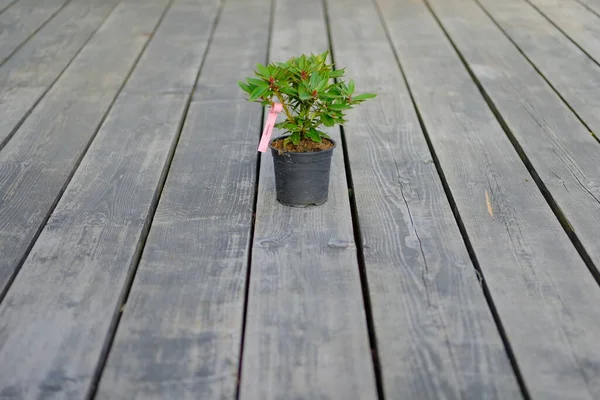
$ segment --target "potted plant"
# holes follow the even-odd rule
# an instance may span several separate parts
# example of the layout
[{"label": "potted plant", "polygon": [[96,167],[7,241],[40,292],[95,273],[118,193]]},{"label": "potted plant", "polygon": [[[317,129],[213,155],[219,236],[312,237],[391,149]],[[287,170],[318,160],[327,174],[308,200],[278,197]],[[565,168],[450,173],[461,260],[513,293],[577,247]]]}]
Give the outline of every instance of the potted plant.
[{"label": "potted plant", "polygon": [[[284,205],[302,207],[313,205],[321,205],[327,201],[331,158],[337,143],[321,130],[322,126],[329,127],[345,123],[345,111],[376,95],[369,93],[354,95],[355,83],[351,80],[347,83],[343,81],[344,69],[333,70],[333,65],[327,63],[328,51],[320,54],[302,55],[290,59],[286,62],[273,62],[265,66],[258,63],[254,77],[246,78],[246,82],[237,82],[243,91],[249,95],[248,100],[271,106],[271,110],[258,151],[265,151],[268,143],[274,162],[277,200]],[[269,141],[271,131],[274,127],[284,131],[282,136]],[[275,124],[278,111],[283,111],[286,120]]]}]

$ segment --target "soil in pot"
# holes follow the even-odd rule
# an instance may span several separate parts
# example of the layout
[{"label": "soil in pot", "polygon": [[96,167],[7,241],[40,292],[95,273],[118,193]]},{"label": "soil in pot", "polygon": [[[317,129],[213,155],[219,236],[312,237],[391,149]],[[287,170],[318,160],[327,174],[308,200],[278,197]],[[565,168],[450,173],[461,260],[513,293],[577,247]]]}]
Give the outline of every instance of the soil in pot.
[{"label": "soil in pot", "polygon": [[311,140],[302,142],[296,147],[304,148],[304,151],[288,151],[288,146],[283,149],[283,138],[277,138],[270,142],[274,163],[277,199],[281,204],[297,207],[304,207],[324,204],[328,198],[328,193],[331,159],[334,150],[336,146],[335,141],[327,138],[320,143],[316,143]]},{"label": "soil in pot", "polygon": [[300,143],[297,146],[290,142],[285,147],[283,146],[284,138],[279,138],[274,140],[271,144],[271,146],[278,150],[285,152],[303,153],[310,152],[316,152],[330,149],[334,146],[333,142],[327,139],[323,139],[321,142],[317,143],[310,139],[301,139]]}]

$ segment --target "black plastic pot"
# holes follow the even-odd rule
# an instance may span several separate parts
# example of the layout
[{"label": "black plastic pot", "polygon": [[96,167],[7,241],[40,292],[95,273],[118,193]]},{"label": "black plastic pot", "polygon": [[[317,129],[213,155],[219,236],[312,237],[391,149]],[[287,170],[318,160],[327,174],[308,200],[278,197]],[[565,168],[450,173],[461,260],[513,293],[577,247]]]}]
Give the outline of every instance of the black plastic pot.
[{"label": "black plastic pot", "polygon": [[328,194],[331,160],[336,144],[335,140],[329,139],[333,144],[332,148],[323,151],[304,153],[297,153],[285,152],[281,154],[271,144],[282,137],[278,137],[270,141],[269,145],[273,157],[274,165],[277,200],[284,205],[296,207],[304,207],[324,204],[328,198]]}]

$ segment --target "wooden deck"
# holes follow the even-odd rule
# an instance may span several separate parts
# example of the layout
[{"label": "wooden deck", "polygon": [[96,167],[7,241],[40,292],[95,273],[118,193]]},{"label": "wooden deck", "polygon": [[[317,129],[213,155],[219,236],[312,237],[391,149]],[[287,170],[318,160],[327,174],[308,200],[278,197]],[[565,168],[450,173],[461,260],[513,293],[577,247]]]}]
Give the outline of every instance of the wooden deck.
[{"label": "wooden deck", "polygon": [[[600,390],[600,142],[593,132],[600,132],[600,0],[0,0],[0,399],[239,399],[243,400],[356,399],[599,399]],[[329,132],[341,143],[334,156],[328,204],[306,209],[284,207],[275,200],[272,156],[256,153],[263,117],[262,107],[246,102],[235,81],[251,74],[255,64],[328,49],[361,91],[378,92],[378,97],[351,111],[347,127]]]}]

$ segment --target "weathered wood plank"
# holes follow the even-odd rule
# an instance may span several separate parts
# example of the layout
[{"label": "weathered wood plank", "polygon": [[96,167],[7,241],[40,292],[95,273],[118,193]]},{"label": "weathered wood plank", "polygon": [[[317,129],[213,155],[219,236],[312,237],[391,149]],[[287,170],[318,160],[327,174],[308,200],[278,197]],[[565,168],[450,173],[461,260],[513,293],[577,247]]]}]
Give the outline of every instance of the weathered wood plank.
[{"label": "weathered wood plank", "polygon": [[557,26],[590,56],[600,63],[600,29],[600,18],[583,5],[573,0],[528,0],[534,6]]},{"label": "weathered wood plank", "polygon": [[0,148],[23,120],[40,98],[55,81],[77,53],[107,17],[118,1],[74,0],[69,3],[56,17],[52,19],[30,40],[21,47],[0,69]]},{"label": "weathered wood plank", "polygon": [[[247,0],[242,4],[237,0],[234,6],[228,6],[228,13],[222,17],[227,18],[229,30],[219,29],[214,33],[213,39],[214,43],[213,47],[218,48],[219,52],[213,51],[208,54],[202,73],[194,92],[194,100],[201,100],[214,101],[218,100],[237,101],[244,98],[236,82],[250,75],[258,62],[265,62],[266,54],[265,34],[268,34],[269,16],[271,10],[265,10],[264,5]],[[253,24],[244,20],[252,17],[257,21]],[[225,22],[220,22],[218,26],[225,25]],[[240,46],[240,41],[244,42],[244,46]],[[255,11],[256,6],[261,12]]]},{"label": "weathered wood plank", "polygon": [[65,4],[69,0],[45,0],[41,2],[37,0],[21,0],[6,9],[0,16],[0,48],[0,65],[25,41],[48,20],[54,16]]},{"label": "weathered wood plank", "polygon": [[0,90],[0,150],[2,149],[13,133],[18,124],[22,122],[33,105],[38,101],[45,91],[44,88],[36,87],[19,87],[10,89]]},{"label": "weathered wood plank", "polygon": [[0,13],[1,13],[11,6],[14,3],[19,0],[0,0]]},{"label": "weathered wood plank", "polygon": [[[600,266],[600,243],[598,239],[598,227],[600,223],[600,148],[594,138],[587,134],[587,130],[543,79],[485,14],[474,3],[463,1],[448,1],[430,0],[449,33],[506,123],[538,175],[568,221],[568,225],[583,245],[596,266]],[[468,23],[461,15],[472,15]],[[474,40],[477,36],[486,40]]]},{"label": "weathered wood plank", "polygon": [[189,93],[193,87],[215,19],[216,13],[220,0],[197,0],[194,4],[188,0],[187,4],[183,1],[175,1],[161,25],[161,29],[154,35],[146,51],[141,58],[135,73],[124,88],[124,92],[176,92]]},{"label": "weathered wood plank", "polygon": [[600,1],[596,0],[576,0],[576,1],[584,6],[594,13],[600,16]]},{"label": "weathered wood plank", "polygon": [[[176,155],[143,255],[96,398],[101,399],[227,399],[235,397],[241,336],[256,161],[256,133],[260,128],[260,112],[250,104],[237,102],[228,107],[228,117],[217,120],[214,116],[223,116],[223,103],[196,102],[191,105]],[[225,136],[216,134],[227,128]]]},{"label": "weathered wood plank", "polygon": [[109,331],[123,294],[123,285],[135,263],[140,239],[149,222],[148,215],[158,195],[157,187],[165,169],[165,164],[174,145],[185,104],[185,95],[130,95],[120,96],[36,243],[0,307],[0,359],[4,360],[0,368],[0,397],[35,398],[50,396],[66,398],[84,398],[89,389]]},{"label": "weathered wood plank", "polygon": [[[0,293],[4,290],[63,190],[65,184],[94,134],[122,84],[148,39],[145,33],[153,31],[168,3],[164,1],[149,5],[131,4],[119,5],[103,26],[79,54],[0,153],[0,191],[2,202],[0,212]],[[95,62],[102,63],[105,70],[95,70],[90,67]],[[102,58],[111,62],[101,62]],[[106,57],[115,54],[119,57]]]},{"label": "weathered wood plank", "polygon": [[[240,393],[240,399],[269,399],[292,398],[315,399],[376,399],[376,390],[355,248],[346,244],[353,243],[353,232],[339,131],[331,132],[338,145],[333,155],[329,199],[325,205],[304,209],[286,207],[276,202],[272,158],[268,152],[261,157],[258,199],[252,257]],[[328,48],[326,28],[322,3],[318,0],[301,2],[287,0],[278,2],[275,9],[270,58],[274,60],[283,60],[303,52],[321,52]]]},{"label": "weathered wood plank", "polygon": [[347,68],[347,75],[357,80],[357,92],[372,91],[371,85],[382,91],[378,97],[352,111],[345,129],[358,215],[364,248],[364,257],[386,398],[424,399],[457,398],[473,399],[477,398],[516,399],[521,397],[520,389],[477,276],[447,199],[396,60],[373,4],[358,0],[328,0],[335,62]]},{"label": "weathered wood plank", "polygon": [[[583,262],[504,133],[439,26],[421,1],[396,3],[391,0],[380,0],[382,11],[427,131],[475,254],[479,262],[492,298],[531,398],[558,399],[590,399],[599,397],[600,345],[595,334],[600,328],[600,309],[591,305],[600,302],[600,289]],[[462,8],[461,18],[469,22],[481,17]],[[485,32],[477,31],[477,40],[488,41]]]},{"label": "weathered wood plank", "polygon": [[598,111],[600,107],[600,67],[534,8],[523,0],[506,0],[500,1],[478,0],[491,16],[514,42],[527,57],[549,81],[569,105],[581,118],[592,132],[596,133],[600,132],[600,115]]},{"label": "weathered wood plank", "polygon": [[[100,384],[96,399],[234,399],[237,386],[248,258],[256,175],[256,147],[261,121],[260,107],[246,102],[238,88],[238,100],[229,104],[219,101],[200,101],[191,103],[186,120],[144,251]],[[271,0],[229,0],[224,7],[201,72],[198,88],[208,82],[231,90],[238,85],[232,77],[248,72],[244,66],[266,61]],[[255,52],[246,52],[242,48],[252,48]]]}]

